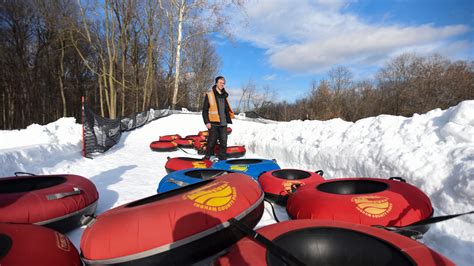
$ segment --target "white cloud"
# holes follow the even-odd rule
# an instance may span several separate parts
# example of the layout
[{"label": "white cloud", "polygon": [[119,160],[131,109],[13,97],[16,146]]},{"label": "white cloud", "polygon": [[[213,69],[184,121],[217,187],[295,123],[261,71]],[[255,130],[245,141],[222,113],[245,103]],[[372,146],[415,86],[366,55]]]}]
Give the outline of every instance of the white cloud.
[{"label": "white cloud", "polygon": [[277,76],[276,74],[272,74],[270,75],[265,75],[263,76],[263,80],[268,81],[274,80],[278,77]]},{"label": "white cloud", "polygon": [[[248,27],[235,27],[235,34],[239,39],[250,42],[259,47],[266,49],[269,61],[274,67],[297,72],[316,72],[325,71],[335,65],[378,64],[392,55],[397,54],[401,51],[436,52],[444,54],[451,52],[459,53],[461,51],[451,48],[454,43],[449,39],[465,33],[471,29],[464,25],[455,25],[440,27],[429,24],[415,26],[393,25],[372,25],[365,22],[360,18],[352,14],[346,14],[340,11],[351,1],[338,0],[298,1],[269,1],[252,1],[247,4]],[[457,43],[456,47],[465,50],[469,49],[469,45]]]}]

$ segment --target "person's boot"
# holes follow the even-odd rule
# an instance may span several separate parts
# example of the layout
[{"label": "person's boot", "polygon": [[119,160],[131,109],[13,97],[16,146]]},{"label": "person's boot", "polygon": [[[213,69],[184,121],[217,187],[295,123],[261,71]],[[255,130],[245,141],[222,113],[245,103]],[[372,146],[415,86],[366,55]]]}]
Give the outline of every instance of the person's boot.
[{"label": "person's boot", "polygon": [[221,160],[227,160],[227,155],[223,154],[219,154],[218,157],[219,162]]}]

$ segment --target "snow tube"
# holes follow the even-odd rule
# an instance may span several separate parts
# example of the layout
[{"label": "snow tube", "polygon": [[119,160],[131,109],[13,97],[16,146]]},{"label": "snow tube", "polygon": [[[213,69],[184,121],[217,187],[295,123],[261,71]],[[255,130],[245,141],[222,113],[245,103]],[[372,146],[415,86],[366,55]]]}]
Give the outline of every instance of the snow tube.
[{"label": "snow tube", "polygon": [[[307,185],[300,188],[294,193],[290,194],[287,204],[287,212],[292,219],[317,219],[338,220],[367,225],[396,226],[403,226],[423,220],[432,216],[433,210],[430,200],[424,193],[417,188],[407,183],[401,178],[380,179],[374,178],[341,178],[321,182],[315,185]],[[421,233],[426,232],[429,227],[425,225],[414,229]]]},{"label": "snow tube", "polygon": [[209,133],[206,129],[206,131],[199,131],[198,134],[200,136],[206,137],[206,139],[209,135]]},{"label": "snow tube", "polygon": [[265,198],[269,200],[278,204],[285,205],[289,194],[292,190],[300,186],[310,183],[325,181],[322,175],[322,171],[312,172],[295,169],[281,169],[266,172],[261,175],[258,180],[262,188],[265,193]]},{"label": "snow tube", "polygon": [[[238,158],[244,156],[246,152],[246,150],[245,146],[228,146],[226,150],[227,157],[230,158]],[[219,149],[219,145],[215,145],[215,154],[217,154]]]},{"label": "snow tube", "polygon": [[257,183],[249,177],[239,173],[232,173],[216,179],[210,179],[178,189],[148,197],[110,210],[98,216],[85,230],[81,239],[82,258],[86,264],[99,265],[110,264],[145,265],[187,265],[200,261],[229,247],[244,236],[227,220],[234,218],[253,228],[259,221],[263,213],[263,193]]},{"label": "snow tube", "polygon": [[180,147],[185,148],[194,148],[194,141],[190,139],[177,139],[173,141]]},{"label": "snow tube", "polygon": [[[391,265],[404,266],[427,265],[456,265],[437,252],[418,242],[406,237],[384,230],[367,226],[336,221],[298,220],[293,220],[270,225],[257,230],[259,234],[265,237],[297,258],[305,265],[351,265],[355,266],[376,265]],[[246,237],[233,246],[228,253],[218,259],[215,264],[223,266],[232,265],[285,265],[280,258],[269,252],[266,247]]]},{"label": "snow tube", "polygon": [[[226,150],[227,158],[238,158],[244,156],[246,152],[246,150],[245,146],[228,146]],[[207,142],[203,142],[197,143],[195,142],[194,147],[198,150],[198,154],[202,154],[201,155],[206,153],[206,148]],[[214,154],[217,155],[219,151],[219,144],[214,145]]]},{"label": "snow tube", "polygon": [[92,182],[82,176],[74,175],[42,175],[40,176],[20,176],[0,178],[0,222],[13,223],[29,223],[46,226],[62,232],[66,232],[81,225],[80,220],[83,215],[92,215],[96,209],[99,195],[95,186]]},{"label": "snow tube", "polygon": [[212,161],[199,158],[183,157],[178,157],[172,158],[168,157],[168,159],[165,165],[165,168],[168,174],[175,171],[187,169],[192,168],[210,168],[212,164]]},{"label": "snow tube", "polygon": [[178,146],[176,142],[172,141],[153,141],[150,145],[150,149],[154,151],[164,152],[171,151],[176,151]]},{"label": "snow tube", "polygon": [[228,170],[210,169],[191,168],[183,170],[175,171],[163,177],[159,184],[157,191],[159,193],[165,192],[195,183],[212,178],[214,178],[233,172]]},{"label": "snow tube", "polygon": [[185,137],[185,139],[189,139],[195,141],[193,142],[206,141],[206,137],[198,135],[189,135]]},{"label": "snow tube", "polygon": [[183,138],[178,134],[173,134],[175,135],[167,135],[161,136],[159,137],[159,141],[171,141],[181,139]]},{"label": "snow tube", "polygon": [[12,224],[0,223],[0,265],[54,265],[65,265],[78,266],[82,265],[78,252],[74,246],[66,236],[58,232],[41,226],[25,224]]},{"label": "snow tube", "polygon": [[242,172],[252,177],[257,180],[259,176],[263,173],[267,171],[276,170],[280,169],[279,165],[277,164],[275,160],[259,159],[232,159],[228,160],[222,160],[217,162],[213,164],[212,168],[218,169],[229,170],[237,171]]},{"label": "snow tube", "polygon": [[207,144],[207,142],[205,141],[194,141],[194,143],[193,144],[195,149],[199,151],[204,150],[204,152]]},{"label": "snow tube", "polygon": [[[207,138],[209,134],[209,131],[207,130],[205,131],[199,131],[198,134],[200,136],[206,137]],[[228,135],[232,133],[232,128],[228,127],[227,126],[227,130],[226,130]]]}]

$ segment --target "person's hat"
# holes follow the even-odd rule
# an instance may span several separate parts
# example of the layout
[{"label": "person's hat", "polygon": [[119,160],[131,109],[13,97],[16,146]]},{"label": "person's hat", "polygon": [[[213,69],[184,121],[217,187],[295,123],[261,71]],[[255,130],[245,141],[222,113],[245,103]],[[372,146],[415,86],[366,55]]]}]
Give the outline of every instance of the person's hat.
[{"label": "person's hat", "polygon": [[217,84],[218,80],[223,79],[225,82],[225,78],[223,76],[219,76],[215,78],[215,84]]}]

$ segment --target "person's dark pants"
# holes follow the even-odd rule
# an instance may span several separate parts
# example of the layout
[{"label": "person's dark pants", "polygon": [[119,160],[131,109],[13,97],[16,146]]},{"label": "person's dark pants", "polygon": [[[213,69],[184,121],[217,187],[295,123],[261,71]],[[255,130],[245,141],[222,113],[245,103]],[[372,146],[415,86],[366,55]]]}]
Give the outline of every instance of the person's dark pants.
[{"label": "person's dark pants", "polygon": [[224,126],[212,125],[210,131],[209,129],[209,134],[207,144],[205,157],[209,157],[214,154],[214,147],[216,144],[217,140],[219,140],[219,150],[217,156],[220,160],[225,160],[227,157],[226,151],[227,147],[227,126]]}]

